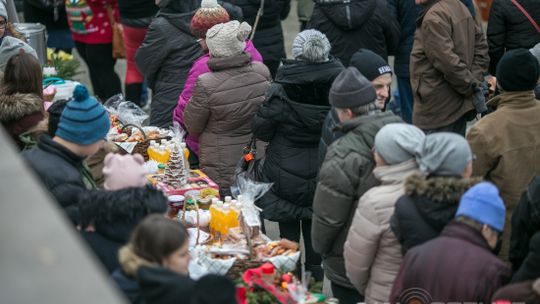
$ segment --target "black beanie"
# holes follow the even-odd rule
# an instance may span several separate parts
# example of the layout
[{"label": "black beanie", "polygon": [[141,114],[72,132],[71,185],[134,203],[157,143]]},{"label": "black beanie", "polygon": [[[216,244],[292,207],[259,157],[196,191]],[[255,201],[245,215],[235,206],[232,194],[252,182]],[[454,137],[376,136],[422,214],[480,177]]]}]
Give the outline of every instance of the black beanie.
[{"label": "black beanie", "polygon": [[334,81],[331,87],[329,95],[329,101],[332,106],[342,109],[353,108],[369,104],[375,101],[376,97],[376,93],[374,88],[370,81],[365,78],[355,67],[349,67],[339,74]]},{"label": "black beanie", "polygon": [[500,60],[497,66],[496,77],[498,83],[504,91],[525,91],[534,90],[540,76],[540,65],[537,59],[526,49],[515,49],[505,53],[503,57]]},{"label": "black beanie", "polygon": [[372,81],[378,77],[384,74],[392,74],[391,66],[386,62],[383,58],[377,54],[367,49],[359,49],[351,58],[349,66],[355,67],[370,81]]},{"label": "black beanie", "polygon": [[54,137],[56,133],[61,115],[68,102],[68,100],[59,100],[52,103],[52,105],[47,109],[48,115],[49,113],[48,124],[48,132],[49,136]]},{"label": "black beanie", "polygon": [[[209,274],[199,279],[195,284],[192,304],[236,304],[236,289],[234,283],[229,279],[220,275]],[[212,290],[215,292],[208,292]]]}]

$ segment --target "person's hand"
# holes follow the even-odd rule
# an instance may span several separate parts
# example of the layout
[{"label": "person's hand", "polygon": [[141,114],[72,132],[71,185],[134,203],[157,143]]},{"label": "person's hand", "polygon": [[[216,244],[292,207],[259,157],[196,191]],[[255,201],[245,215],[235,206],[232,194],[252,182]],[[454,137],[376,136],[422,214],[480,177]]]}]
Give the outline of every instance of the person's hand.
[{"label": "person's hand", "polygon": [[486,104],[486,96],[489,92],[489,90],[487,86],[488,85],[483,82],[477,84],[473,86],[473,104],[475,108],[477,113],[482,114],[482,115],[488,111]]}]

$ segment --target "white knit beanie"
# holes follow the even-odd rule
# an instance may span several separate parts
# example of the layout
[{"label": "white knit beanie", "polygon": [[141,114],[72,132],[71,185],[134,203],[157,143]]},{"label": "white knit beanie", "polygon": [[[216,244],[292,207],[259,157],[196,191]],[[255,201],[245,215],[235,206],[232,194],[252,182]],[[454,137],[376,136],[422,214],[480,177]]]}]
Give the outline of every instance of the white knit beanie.
[{"label": "white knit beanie", "polygon": [[298,60],[302,60],[310,62],[322,62],[327,61],[330,53],[331,45],[329,41],[326,36],[322,33],[316,30],[310,29],[311,30],[306,30],[299,33],[294,40],[292,46],[292,53],[294,58]]},{"label": "white knit beanie", "polygon": [[210,53],[212,57],[229,57],[241,54],[244,50],[246,45],[245,41],[250,33],[252,28],[248,23],[244,22],[241,23],[235,20],[226,23],[218,24],[209,29],[206,34],[206,42]]}]

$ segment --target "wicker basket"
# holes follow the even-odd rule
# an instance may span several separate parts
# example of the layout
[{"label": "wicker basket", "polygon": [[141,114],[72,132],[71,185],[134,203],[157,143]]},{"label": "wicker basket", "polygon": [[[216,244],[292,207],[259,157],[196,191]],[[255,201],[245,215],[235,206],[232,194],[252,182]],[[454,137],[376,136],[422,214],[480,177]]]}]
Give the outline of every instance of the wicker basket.
[{"label": "wicker basket", "polygon": [[162,140],[169,140],[172,138],[169,136],[163,138],[155,139],[147,139],[147,137],[144,131],[141,127],[131,124],[126,124],[126,125],[122,127],[123,132],[127,127],[133,127],[139,130],[142,134],[144,138],[144,141],[136,144],[132,152],[130,153],[119,146],[121,155],[122,154],[141,154],[144,158],[145,162],[149,160],[148,152],[148,149],[152,140],[160,144]]},{"label": "wicker basket", "polygon": [[228,271],[225,276],[233,280],[236,280],[242,277],[243,273],[248,270],[253,268],[257,268],[264,264],[265,262],[266,261],[247,259],[244,260],[240,259],[236,259],[236,260],[233,265]]}]

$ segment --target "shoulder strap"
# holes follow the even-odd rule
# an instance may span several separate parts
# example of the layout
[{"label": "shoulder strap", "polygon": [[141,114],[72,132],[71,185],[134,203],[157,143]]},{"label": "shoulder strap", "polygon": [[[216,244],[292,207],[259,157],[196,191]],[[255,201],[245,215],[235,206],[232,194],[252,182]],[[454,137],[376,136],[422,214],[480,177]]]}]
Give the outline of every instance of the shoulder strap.
[{"label": "shoulder strap", "polygon": [[525,16],[535,28],[540,35],[540,27],[535,21],[521,5],[515,0],[511,0],[511,1]]}]

